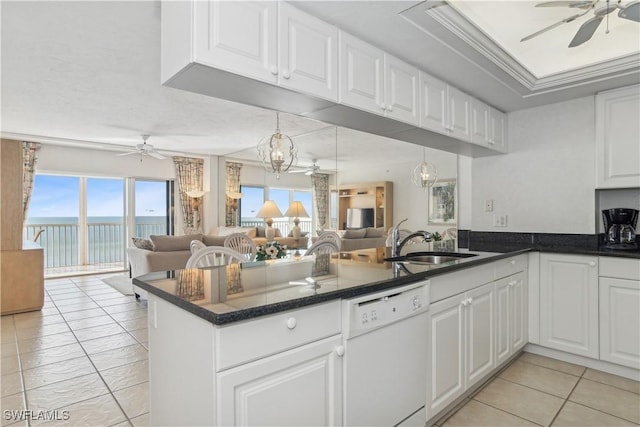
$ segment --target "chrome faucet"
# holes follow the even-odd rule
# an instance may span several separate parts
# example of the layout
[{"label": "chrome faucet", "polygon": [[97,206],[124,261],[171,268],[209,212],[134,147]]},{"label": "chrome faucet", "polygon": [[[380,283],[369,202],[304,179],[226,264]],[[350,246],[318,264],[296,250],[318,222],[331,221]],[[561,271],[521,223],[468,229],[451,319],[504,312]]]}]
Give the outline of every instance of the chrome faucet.
[{"label": "chrome faucet", "polygon": [[417,231],[410,234],[401,240],[400,237],[400,225],[409,219],[407,218],[398,223],[395,227],[392,228],[391,256],[395,257],[399,256],[402,248],[408,241],[416,237],[423,237],[425,242],[433,241],[433,237],[431,233],[426,231]]}]

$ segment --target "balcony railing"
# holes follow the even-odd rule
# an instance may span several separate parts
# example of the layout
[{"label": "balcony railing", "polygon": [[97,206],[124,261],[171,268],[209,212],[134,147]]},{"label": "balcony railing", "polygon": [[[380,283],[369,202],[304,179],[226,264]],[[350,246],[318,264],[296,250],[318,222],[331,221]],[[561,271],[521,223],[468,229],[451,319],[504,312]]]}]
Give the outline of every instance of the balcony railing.
[{"label": "balcony railing", "polygon": [[[282,235],[283,236],[287,236],[292,229],[293,225],[289,220],[274,220],[273,227],[279,229]],[[265,227],[264,220],[257,220],[253,221],[241,220],[241,227]],[[311,235],[312,221],[310,220],[305,220],[301,219],[299,225],[301,232],[307,232]]]},{"label": "balcony railing", "polygon": [[[44,248],[45,269],[52,268],[121,263],[123,267],[126,258],[125,225],[118,223],[88,223],[86,232],[87,240],[85,253],[80,253],[79,230],[79,224],[38,224],[26,225],[24,229],[24,240],[33,240],[37,234],[41,233],[37,240],[38,244]],[[166,226],[164,222],[150,223],[136,223],[135,235],[147,237],[152,234],[166,234]]]}]

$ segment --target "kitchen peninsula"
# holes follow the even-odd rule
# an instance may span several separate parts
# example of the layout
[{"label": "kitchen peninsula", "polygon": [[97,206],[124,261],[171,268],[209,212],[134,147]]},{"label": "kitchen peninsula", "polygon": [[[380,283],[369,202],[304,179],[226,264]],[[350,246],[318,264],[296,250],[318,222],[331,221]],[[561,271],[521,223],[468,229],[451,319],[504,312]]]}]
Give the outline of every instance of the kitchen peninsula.
[{"label": "kitchen peninsula", "polygon": [[[539,317],[529,308],[539,292],[538,274],[539,252],[525,249],[506,253],[484,253],[452,263],[430,265],[354,262],[331,259],[328,270],[313,257],[306,257],[195,270],[154,273],[134,279],[134,283],[149,292],[150,382],[152,425],[349,425],[344,418],[345,409],[352,403],[345,399],[348,384],[344,361],[350,355],[346,337],[348,329],[345,301],[384,290],[401,289],[418,282],[429,283],[430,304],[422,330],[429,338],[428,356],[420,368],[426,384],[425,408],[416,424],[422,425],[455,404],[513,358],[529,342],[528,321]],[[637,254],[595,254],[590,250],[583,250],[606,265],[609,260],[639,263]],[[466,361],[465,353],[474,354],[474,359]],[[451,343],[457,343],[453,353]]]}]

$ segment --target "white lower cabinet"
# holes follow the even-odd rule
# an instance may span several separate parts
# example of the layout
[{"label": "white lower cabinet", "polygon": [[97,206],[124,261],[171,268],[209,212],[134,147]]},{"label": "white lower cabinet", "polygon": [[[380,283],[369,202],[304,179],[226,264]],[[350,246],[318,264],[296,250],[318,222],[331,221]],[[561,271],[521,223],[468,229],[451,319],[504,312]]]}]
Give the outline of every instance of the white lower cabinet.
[{"label": "white lower cabinet", "polygon": [[601,258],[601,271],[599,281],[600,351],[599,359],[640,370],[640,260],[607,258]]},{"label": "white lower cabinet", "polygon": [[494,282],[432,304],[429,311],[430,357],[429,371],[430,381],[427,388],[427,418],[431,417],[452,402],[468,388],[474,384],[495,367],[494,346]]},{"label": "white lower cabinet", "polygon": [[272,426],[341,425],[342,409],[342,361],[341,354],[342,337],[338,335],[228,370],[218,374],[217,395],[218,418],[217,425]]},{"label": "white lower cabinet", "polygon": [[507,360],[527,343],[527,286],[525,273],[523,272],[495,281],[496,307],[495,317],[496,327],[495,342],[496,346],[496,366]]},{"label": "white lower cabinet", "polygon": [[598,334],[598,258],[594,256],[555,254],[542,253],[540,257],[540,344],[547,347],[597,359],[599,355]]}]

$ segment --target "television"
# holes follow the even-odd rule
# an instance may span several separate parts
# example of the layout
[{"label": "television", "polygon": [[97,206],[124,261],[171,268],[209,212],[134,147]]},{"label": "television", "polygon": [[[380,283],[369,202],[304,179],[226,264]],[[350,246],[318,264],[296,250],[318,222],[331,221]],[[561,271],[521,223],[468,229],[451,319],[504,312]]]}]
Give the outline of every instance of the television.
[{"label": "television", "polygon": [[347,214],[346,229],[360,229],[374,226],[374,208],[347,208]]}]

